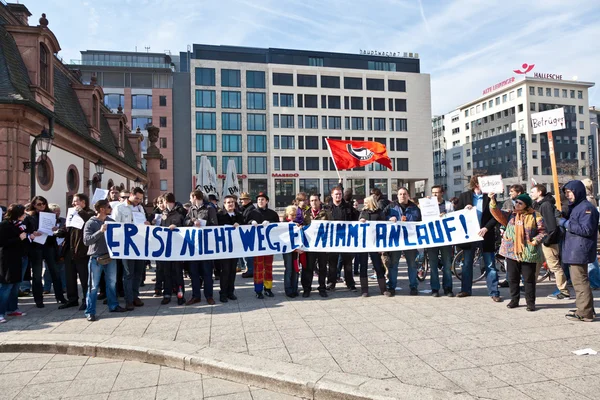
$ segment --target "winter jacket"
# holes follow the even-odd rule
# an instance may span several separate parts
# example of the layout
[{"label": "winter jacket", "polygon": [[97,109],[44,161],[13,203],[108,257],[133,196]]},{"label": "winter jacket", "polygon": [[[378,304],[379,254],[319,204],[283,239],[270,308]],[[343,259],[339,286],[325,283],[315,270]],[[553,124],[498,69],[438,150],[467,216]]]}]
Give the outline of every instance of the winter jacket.
[{"label": "winter jacket", "polygon": [[553,195],[551,193],[547,193],[542,199],[541,201],[534,201],[533,208],[541,215],[544,220],[547,234],[543,241],[544,246],[548,246],[558,244],[560,240],[560,229],[557,224],[557,219],[560,215],[555,206],[556,202]]},{"label": "winter jacket", "polygon": [[164,210],[161,220],[161,226],[166,227],[173,225],[178,226],[176,227],[181,227],[185,226],[186,214],[185,209],[179,205],[175,205],[173,209],[169,210],[168,208]]},{"label": "winter jacket", "polygon": [[351,204],[346,202],[342,200],[342,202],[337,206],[332,202],[324,206],[331,214],[331,220],[338,221],[356,221],[358,218],[358,214]]},{"label": "winter jacket", "polygon": [[[83,240],[83,228],[81,229],[71,227],[67,228],[68,234],[68,245],[71,253],[71,257],[73,261],[81,260],[86,258],[88,249]],[[83,209],[78,212],[78,215],[86,222],[96,214],[90,209]]]},{"label": "winter jacket", "polygon": [[192,205],[189,210],[185,219],[184,226],[194,226],[194,222],[201,219],[206,221],[206,226],[214,226],[218,225],[217,216],[217,210],[212,203],[203,202],[200,206]]},{"label": "winter jacket", "polygon": [[87,221],[83,229],[83,241],[86,246],[88,246],[88,256],[101,256],[109,253],[104,233],[101,230],[102,225],[106,222],[114,222],[110,217],[106,217],[105,221],[102,221],[94,216]]},{"label": "winter jacket", "polygon": [[244,223],[246,224],[249,222],[248,217],[248,216],[252,210],[256,209],[256,207],[253,203],[249,203],[249,204],[245,206],[241,206],[241,212],[244,218]]},{"label": "winter jacket", "polygon": [[234,211],[233,216],[223,209],[217,213],[218,226],[230,225],[239,224],[244,224],[244,217],[240,212]]},{"label": "winter jacket", "polygon": [[405,221],[409,221],[418,222],[422,219],[420,210],[416,204],[411,201],[409,201],[407,206],[404,211],[397,201],[394,201],[387,206],[383,211],[383,215],[385,220],[389,220],[393,217],[396,217],[397,221],[402,221],[402,216],[406,217]]},{"label": "winter jacket", "polygon": [[385,219],[380,209],[374,210],[370,210],[364,209],[360,212],[359,219],[364,219],[367,221],[384,221]]},{"label": "winter jacket", "polygon": [[308,209],[304,211],[303,225],[305,225],[305,226],[310,224],[312,220],[331,220],[332,218],[331,212],[327,209],[323,207],[319,210],[316,216],[317,217],[313,217],[312,208],[309,207]]},{"label": "winter jacket", "polygon": [[14,221],[3,220],[0,224],[0,283],[16,283],[21,282],[22,274],[21,265],[22,267],[22,259],[26,254],[25,242],[29,239],[21,240],[19,236],[24,231]]},{"label": "winter jacket", "polygon": [[[487,232],[484,236],[483,245],[483,252],[495,252],[495,227],[497,224],[496,219],[490,214],[489,205],[490,200],[486,193],[483,195],[482,216],[480,224],[481,228],[487,228]],[[468,205],[473,205],[473,191],[469,190],[460,194],[458,204],[455,210],[457,211],[463,209]],[[475,246],[479,246],[481,242],[475,242],[457,246],[464,249]]]},{"label": "winter jacket", "polygon": [[[530,263],[537,263],[543,261],[543,253],[541,248],[541,244],[546,234],[546,230],[543,218],[539,213],[534,210],[524,215],[523,228],[525,236],[523,242],[523,252],[519,255],[515,253],[515,230],[516,212],[512,211],[498,209],[496,205],[490,206],[490,211],[494,218],[502,225],[506,227],[499,250],[499,254],[509,259]],[[534,240],[536,245],[531,244]]]},{"label": "winter jacket", "polygon": [[569,264],[575,264],[579,265],[591,263],[596,260],[599,214],[597,210],[586,198],[586,191],[584,185],[581,181],[576,180],[568,182],[562,190],[569,189],[575,194],[575,202],[569,203],[565,219],[561,219],[560,225],[565,229],[565,235],[562,246],[562,262]]},{"label": "winter jacket", "polygon": [[278,213],[272,209],[266,208],[263,209],[258,207],[249,213],[248,218],[248,222],[255,221],[260,224],[266,221],[273,223],[279,223],[280,219]]}]

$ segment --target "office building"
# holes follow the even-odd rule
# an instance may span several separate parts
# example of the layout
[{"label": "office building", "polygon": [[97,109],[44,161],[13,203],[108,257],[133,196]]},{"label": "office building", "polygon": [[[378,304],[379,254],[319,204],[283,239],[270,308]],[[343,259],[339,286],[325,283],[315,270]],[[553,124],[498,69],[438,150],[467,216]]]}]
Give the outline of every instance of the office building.
[{"label": "office building", "polygon": [[[181,73],[189,73],[189,118],[192,135],[191,161],[188,165],[194,175],[198,173],[198,163],[202,155],[208,156],[220,179],[224,178],[228,160],[235,160],[243,190],[255,195],[261,191],[269,192],[272,207],[289,205],[298,191],[327,194],[338,182],[338,177],[324,138],[378,141],[386,145],[394,167],[392,172],[378,164],[350,171],[340,171],[345,187],[352,187],[360,200],[376,186],[389,198],[395,198],[398,186],[419,187],[430,186],[433,175],[430,128],[430,75],[420,73],[420,61],[415,56],[393,57],[358,54],[347,54],[281,49],[263,49],[223,46],[193,45],[189,52],[181,52]],[[183,163],[188,162],[182,157],[176,161]],[[185,125],[175,135],[185,132]]]}]

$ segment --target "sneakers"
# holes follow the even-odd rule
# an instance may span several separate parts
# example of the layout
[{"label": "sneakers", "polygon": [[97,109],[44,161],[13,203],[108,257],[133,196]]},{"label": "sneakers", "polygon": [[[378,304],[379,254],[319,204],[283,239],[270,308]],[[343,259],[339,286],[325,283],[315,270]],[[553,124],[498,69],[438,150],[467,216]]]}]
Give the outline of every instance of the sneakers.
[{"label": "sneakers", "polygon": [[126,312],[127,312],[127,310],[119,305],[118,305],[112,310],[109,311],[112,312],[119,313]]},{"label": "sneakers", "polygon": [[571,299],[570,295],[566,295],[559,291],[547,296],[547,298],[555,300],[569,300]]},{"label": "sneakers", "polygon": [[417,288],[410,288],[410,296],[418,296],[419,293]]},{"label": "sneakers", "polygon": [[565,314],[566,319],[571,320],[569,321],[584,322],[592,322],[593,320],[593,318],[585,318],[575,313]]},{"label": "sneakers", "polygon": [[264,296],[262,292],[256,292],[256,298],[259,299],[264,299]]},{"label": "sneakers", "polygon": [[432,294],[431,292],[432,297],[440,297],[439,290],[432,290]]},{"label": "sneakers", "polygon": [[89,314],[90,315],[87,315],[86,319],[88,320],[86,321],[92,322],[97,321],[96,315],[94,314]]},{"label": "sneakers", "polygon": [[264,289],[264,295],[266,295],[268,297],[274,297],[274,294],[273,294],[271,289]]},{"label": "sneakers", "polygon": [[12,317],[17,317],[26,316],[26,313],[24,312],[18,311],[20,310],[15,310],[15,311],[7,313],[6,315]]},{"label": "sneakers", "polygon": [[5,323],[8,321],[2,316],[0,316],[0,324]]},{"label": "sneakers", "polygon": [[161,300],[161,305],[165,305],[170,303],[171,299],[170,297],[164,297],[162,301]]},{"label": "sneakers", "polygon": [[324,290],[319,290],[319,294],[320,296],[325,298],[329,296],[328,295],[326,291]]}]

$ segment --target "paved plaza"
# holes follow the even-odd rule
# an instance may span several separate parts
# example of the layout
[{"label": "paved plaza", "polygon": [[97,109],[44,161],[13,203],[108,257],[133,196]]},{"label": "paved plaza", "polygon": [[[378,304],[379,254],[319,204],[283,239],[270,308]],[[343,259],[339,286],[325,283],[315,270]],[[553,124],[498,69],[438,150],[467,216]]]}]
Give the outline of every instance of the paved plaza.
[{"label": "paved plaza", "polygon": [[[547,281],[538,285],[538,311],[529,313],[524,306],[510,311],[505,303],[493,303],[487,295],[484,283],[475,284],[473,298],[433,298],[427,293],[409,297],[405,264],[401,265],[400,289],[393,299],[377,294],[376,282],[371,280],[370,297],[363,298],[339,285],[336,292],[323,300],[315,290],[309,298],[287,298],[283,293],[283,264],[280,257],[274,267],[274,298],[255,299],[251,279],[236,278],[238,301],[208,306],[205,301],[195,306],[160,305],[160,298],[153,298],[152,273],[148,275],[143,307],[128,313],[108,313],[105,306],[98,304],[99,321],[90,324],[76,308],[59,311],[48,295],[45,309],[34,308],[32,298],[20,298],[21,309],[29,314],[0,326],[0,348],[12,352],[21,344],[31,343],[31,347],[20,351],[47,351],[68,345],[96,358],[42,355],[31,355],[32,369],[21,374],[13,392],[4,391],[0,398],[33,398],[50,393],[43,390],[35,391],[36,384],[50,384],[55,392],[67,397],[82,371],[102,357],[111,357],[110,381],[100,399],[125,390],[140,391],[136,398],[160,398],[167,385],[176,384],[182,392],[170,391],[174,398],[232,398],[239,399],[285,398],[287,394],[306,398],[501,399],[600,399],[600,356],[575,356],[571,351],[590,347],[600,352],[600,323],[569,322],[563,315],[574,306],[574,301],[560,302],[546,298],[556,287]],[[29,363],[17,361],[28,354],[0,354],[0,378],[5,382],[15,368]],[[69,369],[63,382],[45,380],[56,361],[57,367]],[[152,350],[182,356],[180,364],[159,361],[173,358],[155,356]],[[179,371],[157,365],[123,362],[129,358],[187,370]],[[213,391],[219,386],[245,388],[238,393]],[[133,347],[147,349],[142,358],[133,355]],[[138,374],[140,379],[125,379],[126,372]],[[92,374],[87,379],[106,379]],[[420,289],[430,289],[427,281]],[[39,350],[38,343],[44,343],[44,350]],[[509,289],[500,289],[504,297]]]}]

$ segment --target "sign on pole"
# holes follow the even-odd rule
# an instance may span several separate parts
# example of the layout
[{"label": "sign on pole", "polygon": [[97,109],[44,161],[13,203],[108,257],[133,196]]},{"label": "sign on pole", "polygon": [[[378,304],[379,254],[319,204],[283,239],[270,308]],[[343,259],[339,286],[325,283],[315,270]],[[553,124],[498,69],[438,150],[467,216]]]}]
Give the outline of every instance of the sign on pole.
[{"label": "sign on pole", "polygon": [[566,127],[563,107],[549,110],[531,115],[531,122],[533,129],[533,133],[536,134],[547,132],[548,136],[549,153],[551,164],[557,209],[561,210],[561,203],[559,190],[557,168],[553,137],[553,131],[564,129]]},{"label": "sign on pole", "polygon": [[482,176],[478,178],[478,183],[480,188],[483,193],[491,193],[500,194],[504,193],[504,187],[502,177],[501,175],[492,175],[488,176]]}]

